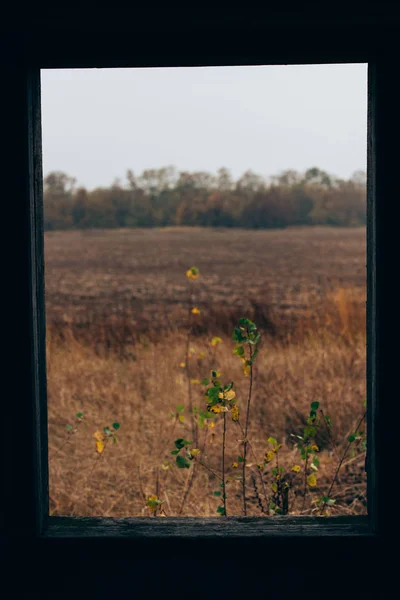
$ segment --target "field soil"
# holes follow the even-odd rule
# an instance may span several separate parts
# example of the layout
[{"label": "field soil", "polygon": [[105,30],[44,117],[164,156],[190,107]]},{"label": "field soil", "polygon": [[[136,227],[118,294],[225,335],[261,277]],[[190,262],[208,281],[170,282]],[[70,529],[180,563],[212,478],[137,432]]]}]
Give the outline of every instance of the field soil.
[{"label": "field soil", "polygon": [[[257,469],[269,447],[267,437],[272,436],[280,442],[279,462],[290,474],[289,510],[291,514],[318,514],[317,500],[329,491],[336,468],[365,410],[366,376],[366,228],[307,227],[268,231],[177,227],[173,228],[46,232],[45,253],[50,490],[51,515],[149,516],[146,498],[154,494],[164,502],[156,515],[215,516],[221,499],[213,493],[220,491],[222,415],[206,420],[198,430],[201,453],[193,469],[178,469],[172,454],[175,438],[191,440],[192,432],[189,403],[205,411],[204,388],[198,383],[214,369],[221,371],[222,382],[234,381],[239,410],[245,414],[250,379],[244,375],[241,361],[233,353],[232,330],[241,316],[254,320],[262,335],[254,373],[250,420],[247,477],[248,515],[269,515],[273,490],[275,461]],[[330,495],[335,502],[328,510],[329,514],[362,514],[366,512],[365,452],[358,441],[350,445]],[[242,435],[238,424],[229,419],[227,426],[226,462],[228,515],[242,515],[241,467],[233,466],[242,452]],[[306,425],[311,402],[319,401],[321,424],[316,437],[319,462],[316,486],[307,486],[302,459],[294,443]],[[103,452],[97,453],[94,432],[119,422],[118,443],[107,442]],[[185,275],[190,266],[197,266],[201,275],[192,282]],[[189,309],[194,306],[201,312],[188,321]],[[325,427],[323,414],[331,418],[332,428]],[[210,343],[216,335],[222,340],[215,347]],[[296,464],[302,468],[298,474],[291,470]],[[84,422],[75,416],[83,411]]]}]

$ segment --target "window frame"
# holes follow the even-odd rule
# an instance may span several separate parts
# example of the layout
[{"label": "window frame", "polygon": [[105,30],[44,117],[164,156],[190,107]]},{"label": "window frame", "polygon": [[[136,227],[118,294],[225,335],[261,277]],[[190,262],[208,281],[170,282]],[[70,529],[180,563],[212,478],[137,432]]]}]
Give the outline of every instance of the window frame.
[{"label": "window frame", "polygon": [[[390,201],[395,182],[394,159],[387,160],[398,126],[393,120],[396,108],[391,86],[396,54],[390,42],[379,48],[371,40],[378,32],[382,41],[388,30],[371,24],[362,24],[352,29],[342,22],[323,26],[290,24],[291,40],[284,47],[278,43],[288,24],[279,20],[271,24],[253,25],[244,31],[250,48],[241,52],[233,45],[223,46],[233,32],[231,27],[207,51],[199,50],[199,28],[179,33],[178,40],[163,54],[160,42],[157,51],[140,47],[140,38],[132,45],[115,33],[111,37],[113,44],[99,41],[97,33],[77,33],[74,49],[65,47],[63,33],[59,36],[49,30],[23,38],[21,34],[6,39],[6,46],[13,57],[3,68],[3,80],[10,92],[2,100],[2,114],[8,114],[3,131],[5,145],[12,150],[13,162],[9,161],[5,191],[16,199],[6,210],[6,219],[21,223],[17,244],[12,246],[19,275],[15,291],[22,301],[17,305],[9,297],[7,308],[10,320],[19,322],[8,334],[12,357],[19,356],[18,365],[11,358],[9,365],[19,386],[19,444],[13,443],[13,433],[7,429],[4,437],[9,456],[5,468],[5,476],[9,483],[4,508],[6,537],[16,553],[22,537],[31,547],[52,553],[57,547],[69,553],[89,551],[101,555],[106,545],[117,556],[142,555],[145,549],[163,548],[179,554],[182,542],[194,549],[216,547],[257,548],[267,551],[277,547],[296,549],[315,542],[327,553],[335,550],[366,553],[389,529],[389,517],[384,512],[385,493],[381,481],[394,467],[395,439],[384,431],[382,413],[391,409],[390,396],[396,380],[389,367],[396,367],[385,346],[394,331],[386,311],[396,305],[389,299],[390,285],[384,274],[384,261],[396,262],[390,256],[396,245],[387,235],[387,230],[394,232],[384,208]],[[179,519],[48,517],[47,427],[42,186],[40,68],[50,68],[245,65],[336,63],[368,63],[367,273],[367,339],[368,517],[288,517]],[[380,454],[384,432],[389,457]],[[268,33],[268,40],[256,38],[256,32]],[[189,49],[184,56],[181,49],[183,40]],[[22,351],[15,340],[26,340]],[[305,33],[309,33],[306,43],[299,45]]]}]

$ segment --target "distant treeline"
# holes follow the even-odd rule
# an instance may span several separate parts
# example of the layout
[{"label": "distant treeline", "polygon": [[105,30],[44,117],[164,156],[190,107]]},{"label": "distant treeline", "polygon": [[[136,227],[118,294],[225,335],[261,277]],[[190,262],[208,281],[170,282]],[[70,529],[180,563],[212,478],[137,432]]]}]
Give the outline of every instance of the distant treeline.
[{"label": "distant treeline", "polygon": [[207,172],[177,172],[173,166],[159,169],[145,170],[139,177],[128,169],[125,182],[116,179],[110,187],[97,188],[91,191],[76,185],[76,180],[63,172],[51,172],[44,178],[44,222],[46,230],[97,228],[156,227],[180,225],[195,226],[258,228],[281,228],[293,225],[318,225],[357,226],[366,224],[366,173],[358,170],[349,180],[339,179],[313,166],[302,174],[290,169],[268,180],[248,170],[238,180],[234,181],[228,169],[220,168],[215,176]]}]

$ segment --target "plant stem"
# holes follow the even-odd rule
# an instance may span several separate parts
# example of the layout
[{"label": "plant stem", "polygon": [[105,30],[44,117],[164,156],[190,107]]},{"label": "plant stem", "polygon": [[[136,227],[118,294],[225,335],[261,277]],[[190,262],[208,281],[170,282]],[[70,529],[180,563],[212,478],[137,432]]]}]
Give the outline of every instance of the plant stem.
[{"label": "plant stem", "polygon": [[[157,465],[156,470],[156,489],[155,494],[159,500],[159,491],[160,487],[159,482],[159,468]],[[158,516],[157,515],[157,507],[158,509],[157,505],[154,511],[154,517]]]},{"label": "plant stem", "polygon": [[253,485],[257,498],[260,509],[263,514],[267,514],[262,503],[260,494],[259,494],[257,486],[255,476],[254,478],[254,474],[251,475]]},{"label": "plant stem", "polygon": [[335,447],[335,444],[333,439],[331,430],[326,421],[324,412],[321,408],[320,411],[323,417],[323,419],[328,435],[330,441],[332,446],[332,450],[335,457],[336,458],[338,458],[337,455]]},{"label": "plant stem", "polygon": [[193,413],[192,392],[190,380],[190,359],[189,352],[190,340],[192,332],[192,310],[193,306],[192,293],[192,285],[190,281],[188,304],[188,332],[186,342],[185,363],[186,367],[187,387],[189,410],[191,416],[192,430],[192,436],[193,442],[196,448],[198,444],[198,436],[197,423],[193,417]]},{"label": "plant stem", "polygon": [[49,455],[49,460],[53,459],[60,453],[63,448],[69,444],[74,436],[78,432],[79,426],[80,425],[82,421],[79,421],[75,427],[75,428],[68,436],[66,440],[64,440],[63,444],[55,451]]},{"label": "plant stem", "polygon": [[305,506],[306,497],[307,487],[307,472],[308,462],[309,456],[307,451],[306,461],[305,459],[304,478],[304,494],[303,498],[302,511],[304,510]]},{"label": "plant stem", "polygon": [[202,466],[203,467],[216,477],[221,480],[222,483],[223,479],[222,475],[217,473],[206,464],[205,463],[200,461],[195,458],[196,463]]},{"label": "plant stem", "polygon": [[[193,413],[192,392],[190,378],[190,357],[189,353],[190,339],[192,331],[192,310],[193,306],[192,295],[192,284],[190,283],[188,298],[188,332],[186,341],[185,362],[186,367],[185,369],[187,381],[187,390],[189,410],[191,421],[192,437],[193,443],[196,448],[198,447],[198,432],[196,420],[194,418]],[[195,465],[194,465],[188,476],[186,487],[178,512],[179,515],[182,514],[185,503],[193,484],[195,473]]]},{"label": "plant stem", "polygon": [[192,468],[189,472],[187,481],[185,491],[183,495],[181,503],[178,511],[178,515],[181,515],[188,496],[190,492],[193,485],[195,473],[195,465],[194,463]]},{"label": "plant stem", "polygon": [[242,470],[242,479],[243,501],[243,516],[247,516],[246,490],[246,467],[247,441],[248,426],[249,424],[250,407],[252,391],[253,374],[252,357],[253,352],[250,344],[249,348],[250,364],[250,370],[249,391],[247,404],[246,417],[244,431],[243,463]]},{"label": "plant stem", "polygon": [[[339,472],[345,458],[350,447],[353,442],[348,442],[336,470],[330,487],[326,497],[329,498],[337,478]],[[354,432],[355,434],[358,432],[359,428],[364,420],[366,416],[366,410],[357,424]],[[320,514],[321,516],[325,508],[327,502],[325,501],[320,510]]]},{"label": "plant stem", "polygon": [[226,495],[225,472],[225,455],[226,433],[226,412],[224,412],[223,415],[223,432],[222,455],[222,470],[223,498],[224,512],[224,516],[227,516],[226,505]]},{"label": "plant stem", "polygon": [[178,511],[178,515],[181,515],[188,496],[192,488],[194,480],[195,472],[195,464],[200,465],[211,473],[216,477],[223,483],[224,477],[218,474],[206,464],[194,458],[193,468],[189,474],[187,483],[180,507]]},{"label": "plant stem", "polygon": [[[265,501],[268,507],[268,499],[265,487],[265,484],[262,475],[261,471],[257,466],[257,470],[260,480],[264,495]],[[257,463],[257,457],[252,446],[250,442],[248,442],[248,447],[250,450],[256,463]],[[240,427],[243,437],[245,437],[244,430],[240,422],[239,418],[237,422]]]},{"label": "plant stem", "polygon": [[[107,438],[104,443],[104,447],[102,452],[98,455],[94,461],[91,469],[86,477],[85,482],[86,487],[90,477],[93,473],[100,460],[104,454],[106,450],[107,444],[109,440],[109,438]],[[74,502],[71,513],[71,517],[72,516],[74,515],[75,505],[76,503]]]},{"label": "plant stem", "polygon": [[278,505],[281,505],[282,503],[281,485],[279,469],[279,465],[278,452],[275,452],[276,463],[277,473],[277,478],[276,476],[277,482],[277,491]]}]

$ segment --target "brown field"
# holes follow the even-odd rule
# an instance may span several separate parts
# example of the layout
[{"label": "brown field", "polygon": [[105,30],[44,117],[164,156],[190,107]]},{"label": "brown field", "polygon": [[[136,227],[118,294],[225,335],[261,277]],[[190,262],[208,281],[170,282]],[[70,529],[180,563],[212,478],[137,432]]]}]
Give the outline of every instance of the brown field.
[{"label": "brown field", "polygon": [[[254,319],[263,335],[255,370],[249,440],[256,456],[249,455],[249,514],[261,514],[259,480],[252,481],[253,463],[262,460],[270,434],[283,443],[279,459],[288,468],[301,462],[290,435],[304,428],[310,402],[318,400],[333,424],[331,438],[323,427],[319,433],[320,463],[317,488],[309,488],[304,503],[301,475],[295,488],[298,496],[290,510],[294,515],[313,511],[313,500],[326,493],[346,439],[363,413],[366,383],[365,307],[366,259],[365,229],[314,227],[275,231],[217,230],[195,228],[54,232],[45,234],[46,272],[47,348],[51,514],[64,515],[148,516],[143,497],[158,493],[168,516],[178,515],[190,470],[162,470],[163,459],[172,460],[173,440],[179,436],[191,440],[190,419],[186,411],[185,423],[176,423],[169,413],[180,403],[188,407],[188,384],[185,370],[180,366],[186,355],[189,282],[184,273],[192,264],[200,269],[200,278],[193,283],[195,304],[200,310],[190,337],[190,379],[203,379],[213,367],[222,371],[223,382],[234,381],[240,408],[245,406],[248,384],[237,357],[232,355],[231,331],[241,315]],[[337,501],[330,514],[358,514],[366,512],[366,483],[363,451],[347,455],[331,496]],[[197,465],[195,479],[182,511],[183,515],[214,516],[218,501],[212,494],[218,487],[218,479],[209,471]],[[200,430],[201,457],[215,472],[220,470],[221,419],[215,418],[215,427]],[[108,447],[101,455],[96,454],[94,432],[115,421],[120,422],[119,443]],[[239,433],[236,423],[228,422],[227,460],[229,476],[241,475],[230,466],[240,452]],[[231,481],[227,490],[228,515],[241,514],[240,481]],[[89,426],[80,425],[77,434],[70,436],[64,429],[82,409]],[[204,409],[204,389],[191,383],[193,403]],[[217,334],[224,342],[212,349],[210,339]],[[271,486],[267,468],[264,485]]]}]

